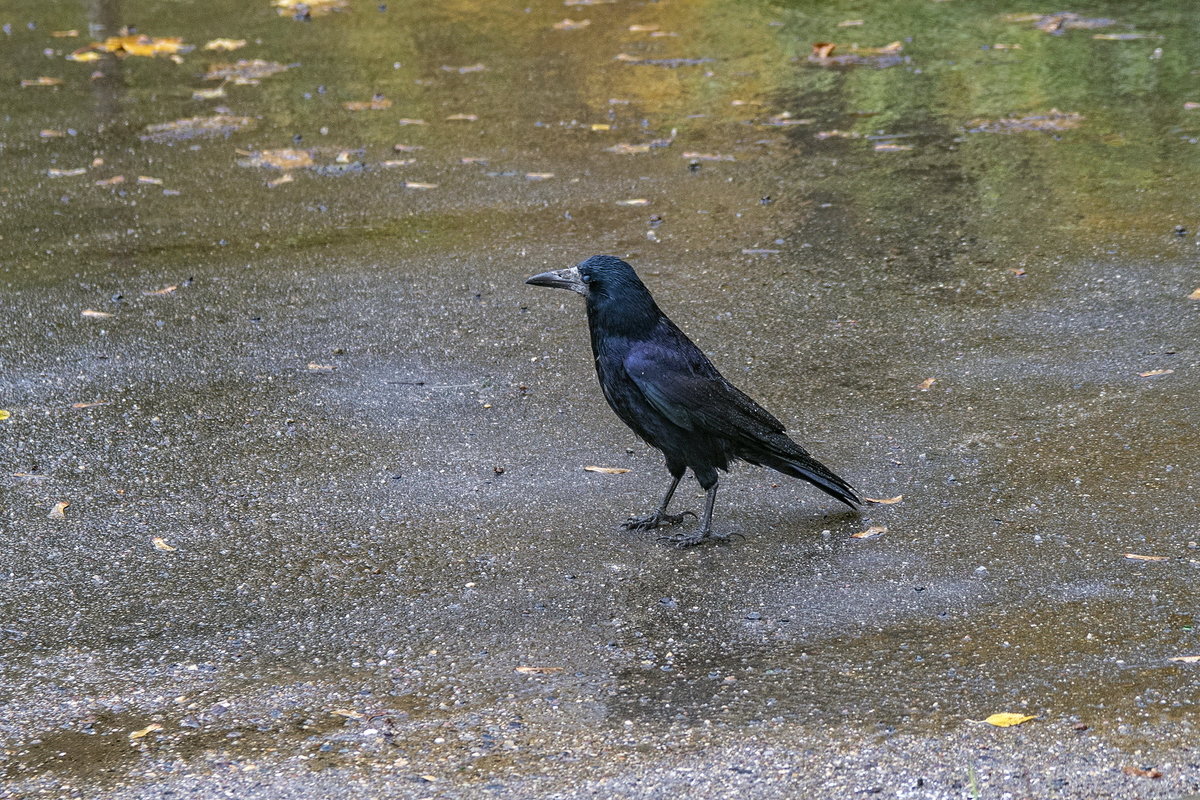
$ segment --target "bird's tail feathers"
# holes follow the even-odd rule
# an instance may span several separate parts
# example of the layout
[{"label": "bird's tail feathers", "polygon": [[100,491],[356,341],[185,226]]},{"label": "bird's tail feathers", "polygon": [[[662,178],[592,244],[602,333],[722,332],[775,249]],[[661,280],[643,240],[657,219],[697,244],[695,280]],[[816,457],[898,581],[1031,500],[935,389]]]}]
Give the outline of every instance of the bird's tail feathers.
[{"label": "bird's tail feathers", "polygon": [[790,476],[805,480],[851,508],[856,508],[862,502],[854,489],[844,480],[789,439],[781,436],[787,442],[786,446],[778,446],[757,456],[754,461]]}]

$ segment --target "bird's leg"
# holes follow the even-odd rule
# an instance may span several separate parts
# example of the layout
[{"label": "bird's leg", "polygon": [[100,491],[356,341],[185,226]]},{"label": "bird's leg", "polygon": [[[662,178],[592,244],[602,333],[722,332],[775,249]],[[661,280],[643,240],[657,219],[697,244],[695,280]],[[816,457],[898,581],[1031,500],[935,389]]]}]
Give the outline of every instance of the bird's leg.
[{"label": "bird's leg", "polygon": [[668,506],[683,476],[683,471],[677,475],[672,475],[672,481],[663,498],[658,508],[654,513],[639,517],[631,517],[620,526],[627,530],[650,530],[660,527],[676,524],[682,521],[685,515],[692,512],[684,512],[684,514],[671,515],[667,513]]},{"label": "bird's leg", "polygon": [[721,543],[728,542],[731,537],[727,534],[717,534],[712,532],[712,517],[718,484],[715,483],[708,488],[704,512],[699,529],[690,533],[682,533],[671,536],[659,537],[663,540],[667,541],[679,547],[687,547],[709,542]]}]

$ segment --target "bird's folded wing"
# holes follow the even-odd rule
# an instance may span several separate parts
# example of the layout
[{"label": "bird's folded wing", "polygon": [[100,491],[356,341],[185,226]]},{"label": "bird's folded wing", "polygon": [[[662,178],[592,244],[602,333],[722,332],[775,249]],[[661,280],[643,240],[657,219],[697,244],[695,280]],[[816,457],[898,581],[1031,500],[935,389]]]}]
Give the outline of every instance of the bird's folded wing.
[{"label": "bird's folded wing", "polygon": [[750,437],[757,437],[769,432],[784,432],[784,427],[777,419],[721,376],[702,353],[689,342],[690,348],[672,348],[650,344],[632,348],[623,362],[627,373],[652,406],[675,424],[689,431],[704,431],[727,437],[740,435]]}]

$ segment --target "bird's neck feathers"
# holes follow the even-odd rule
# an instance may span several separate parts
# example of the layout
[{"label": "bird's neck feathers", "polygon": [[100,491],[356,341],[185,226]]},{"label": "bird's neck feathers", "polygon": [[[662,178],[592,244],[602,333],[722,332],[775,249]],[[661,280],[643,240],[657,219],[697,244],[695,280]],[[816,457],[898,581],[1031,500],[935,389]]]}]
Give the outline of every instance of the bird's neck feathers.
[{"label": "bird's neck feathers", "polygon": [[623,278],[618,281],[604,281],[601,285],[592,287],[587,296],[587,309],[590,326],[593,331],[601,329],[610,334],[636,336],[648,333],[658,325],[664,316],[649,292],[635,275],[631,279]]}]

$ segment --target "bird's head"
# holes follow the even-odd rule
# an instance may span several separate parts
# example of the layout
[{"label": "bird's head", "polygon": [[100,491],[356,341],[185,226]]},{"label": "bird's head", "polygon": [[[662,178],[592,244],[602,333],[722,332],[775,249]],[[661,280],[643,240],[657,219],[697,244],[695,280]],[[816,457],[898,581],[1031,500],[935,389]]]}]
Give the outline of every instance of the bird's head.
[{"label": "bird's head", "polygon": [[587,298],[618,295],[624,291],[647,292],[644,286],[630,265],[618,258],[607,255],[595,255],[572,267],[538,274],[527,279],[527,284],[567,289],[578,293]]}]

